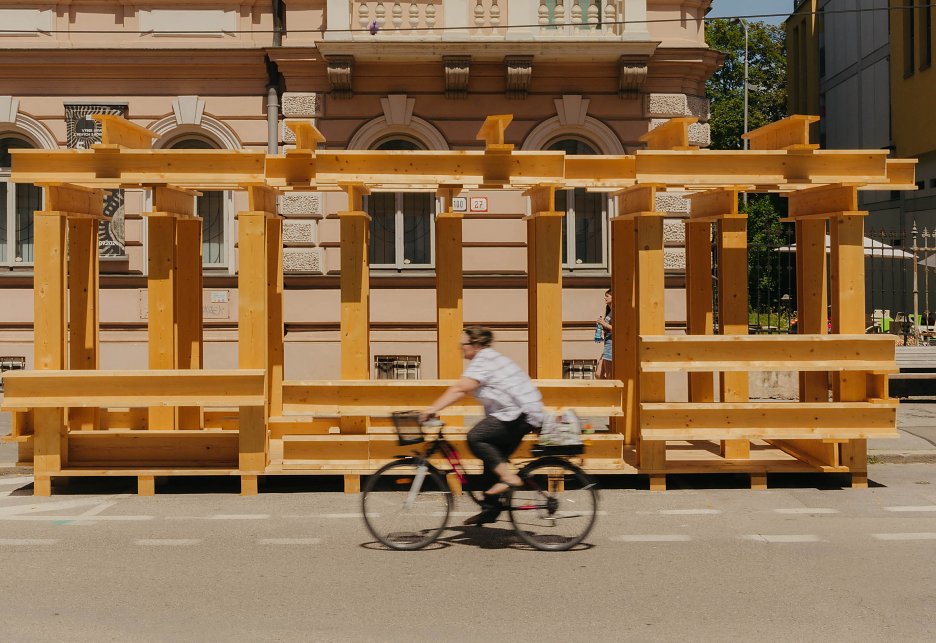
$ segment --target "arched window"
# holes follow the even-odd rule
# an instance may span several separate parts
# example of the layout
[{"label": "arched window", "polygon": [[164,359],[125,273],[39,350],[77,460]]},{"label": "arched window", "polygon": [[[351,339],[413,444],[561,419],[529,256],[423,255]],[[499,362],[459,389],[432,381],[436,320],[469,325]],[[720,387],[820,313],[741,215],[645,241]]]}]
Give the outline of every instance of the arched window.
[{"label": "arched window", "polygon": [[[556,191],[556,209],[565,213],[562,242],[563,263],[568,270],[583,269],[598,269],[607,267],[608,211],[608,197],[601,193],[587,192],[583,187],[568,190]],[[597,151],[588,143],[579,139],[565,138],[553,142],[546,148],[551,151],[562,151],[569,155],[594,155]]]},{"label": "arched window", "polygon": [[16,134],[0,134],[0,264],[13,266],[33,263],[34,250],[33,235],[33,227],[34,211],[42,209],[42,190],[38,187],[26,184],[12,184],[10,180],[12,162],[10,150],[17,149],[27,149],[35,147],[32,143]]},{"label": "arched window", "polygon": [[[433,220],[435,211],[435,195],[419,192],[378,192],[367,196],[366,209],[371,217],[370,230],[369,262],[372,267],[394,269],[430,268],[433,264],[434,230]],[[411,151],[423,149],[417,142],[406,138],[395,137],[381,141],[375,146],[376,150]]]},{"label": "arched window", "polygon": [[[229,232],[229,213],[232,209],[230,193],[224,191],[200,190],[202,196],[197,197],[196,206],[198,215],[203,219],[203,266],[208,267],[225,267],[228,262],[227,243]],[[170,142],[166,147],[170,149],[188,149],[192,150],[209,149],[218,149],[219,146],[208,140],[195,137],[186,137]]]}]

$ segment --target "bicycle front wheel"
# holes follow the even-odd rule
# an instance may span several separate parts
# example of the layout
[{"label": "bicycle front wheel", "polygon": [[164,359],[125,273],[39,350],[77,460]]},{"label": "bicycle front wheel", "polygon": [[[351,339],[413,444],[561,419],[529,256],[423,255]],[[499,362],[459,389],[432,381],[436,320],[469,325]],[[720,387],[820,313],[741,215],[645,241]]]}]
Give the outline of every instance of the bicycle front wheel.
[{"label": "bicycle front wheel", "polygon": [[371,534],[387,547],[398,550],[414,550],[422,548],[433,542],[445,528],[451,509],[452,500],[449,488],[439,473],[424,461],[413,458],[406,458],[386,465],[369,477],[363,491],[362,504],[365,523]]},{"label": "bicycle front wheel", "polygon": [[582,469],[561,458],[547,458],[536,460],[519,472],[525,487],[512,490],[509,500],[509,511],[512,524],[521,539],[535,549],[547,551],[565,551],[582,542],[592,529],[596,518],[598,501],[597,485]]}]

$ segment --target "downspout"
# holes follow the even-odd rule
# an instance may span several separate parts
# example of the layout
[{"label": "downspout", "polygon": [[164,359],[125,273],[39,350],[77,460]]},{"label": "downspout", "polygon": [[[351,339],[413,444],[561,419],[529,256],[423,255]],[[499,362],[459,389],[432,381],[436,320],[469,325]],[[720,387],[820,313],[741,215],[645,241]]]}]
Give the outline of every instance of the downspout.
[{"label": "downspout", "polygon": [[[268,151],[268,154],[278,154],[279,97],[278,93],[280,86],[280,76],[277,65],[266,55],[265,60],[268,75],[267,94]],[[272,0],[273,32],[273,39],[272,46],[276,48],[281,47],[284,28],[284,12],[285,6],[282,0]]]}]

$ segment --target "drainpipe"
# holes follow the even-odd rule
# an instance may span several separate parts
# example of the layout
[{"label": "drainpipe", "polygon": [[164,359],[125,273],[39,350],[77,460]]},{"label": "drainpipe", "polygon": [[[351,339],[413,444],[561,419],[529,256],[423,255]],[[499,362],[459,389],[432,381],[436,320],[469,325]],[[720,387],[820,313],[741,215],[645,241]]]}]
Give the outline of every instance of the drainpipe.
[{"label": "drainpipe", "polygon": [[282,47],[282,37],[284,30],[284,12],[285,6],[282,0],[272,0],[273,32],[273,47]]},{"label": "drainpipe", "polygon": [[[279,101],[278,93],[280,86],[280,76],[277,65],[267,55],[265,61],[268,75],[267,98],[268,146],[268,154],[278,154],[278,137]],[[284,28],[284,12],[285,6],[282,0],[272,0],[273,34],[272,47],[281,47]]]}]

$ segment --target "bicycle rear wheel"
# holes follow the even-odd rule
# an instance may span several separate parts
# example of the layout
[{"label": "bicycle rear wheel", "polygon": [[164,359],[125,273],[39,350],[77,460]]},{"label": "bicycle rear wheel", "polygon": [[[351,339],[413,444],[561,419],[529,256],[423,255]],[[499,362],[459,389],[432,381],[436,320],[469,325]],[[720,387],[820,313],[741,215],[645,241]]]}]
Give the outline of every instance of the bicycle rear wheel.
[{"label": "bicycle rear wheel", "polygon": [[435,541],[446,526],[451,509],[452,500],[450,491],[444,480],[435,469],[426,463],[415,458],[406,458],[386,465],[367,479],[362,498],[362,505],[365,523],[371,534],[387,547],[398,550],[413,550],[422,548]]},{"label": "bicycle rear wheel", "polygon": [[597,485],[582,469],[561,458],[546,457],[532,462],[518,473],[524,482],[524,487],[512,491],[509,498],[509,512],[514,529],[522,540],[538,550],[551,551],[565,551],[582,542],[592,529],[596,518],[598,501]]}]

